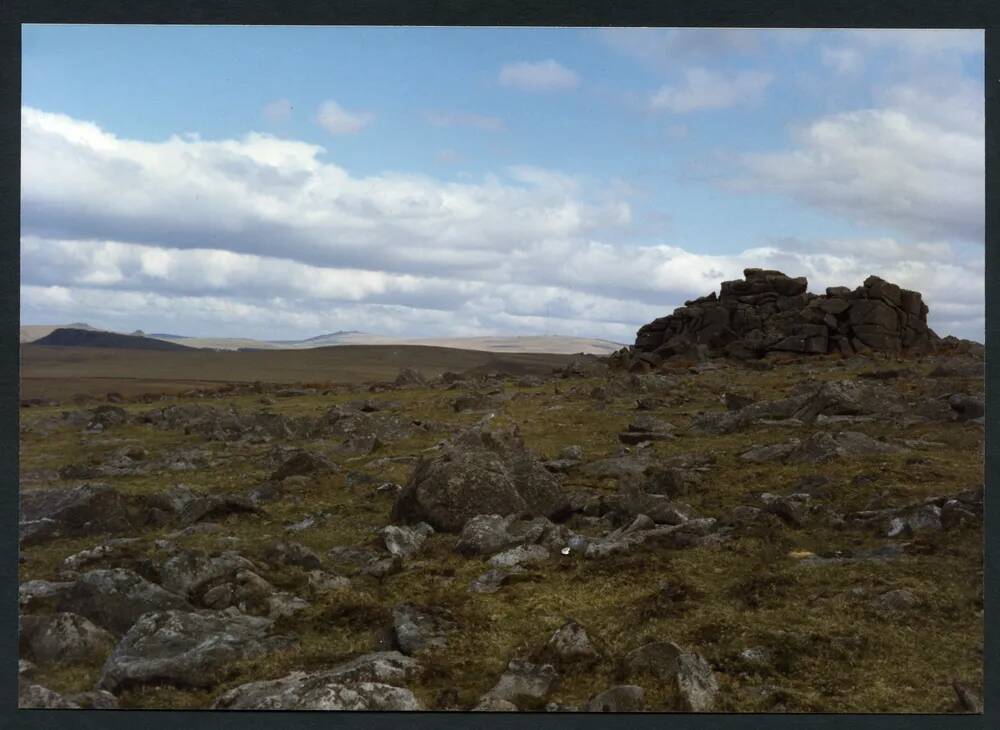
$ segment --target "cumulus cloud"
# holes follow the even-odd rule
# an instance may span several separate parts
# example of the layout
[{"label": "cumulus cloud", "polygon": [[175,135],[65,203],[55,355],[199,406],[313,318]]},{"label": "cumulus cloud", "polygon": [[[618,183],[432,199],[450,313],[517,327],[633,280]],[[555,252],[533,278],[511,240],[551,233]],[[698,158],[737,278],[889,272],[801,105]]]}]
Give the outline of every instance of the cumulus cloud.
[{"label": "cumulus cloud", "polygon": [[739,158],[745,173],[730,183],[734,188],[756,193],[765,190],[785,195],[804,203],[860,223],[886,227],[917,237],[984,241],[984,182],[985,176],[983,98],[973,85],[959,85],[935,93],[914,85],[893,87],[882,94],[887,106],[838,113],[815,120],[795,132],[795,147],[788,151],[746,154]]},{"label": "cumulus cloud", "polygon": [[725,74],[698,67],[691,67],[683,71],[683,81],[676,85],[664,85],[650,96],[649,104],[652,109],[669,111],[675,113],[686,113],[704,110],[716,110],[757,101],[774,78],[771,74],[758,71],[744,71],[733,74]]},{"label": "cumulus cloud", "polygon": [[692,298],[716,290],[720,279],[739,277],[745,266],[766,266],[809,277],[814,292],[828,285],[856,285],[872,272],[925,293],[933,318],[948,315],[943,332],[982,337],[982,258],[943,237],[800,243],[786,240],[731,255],[699,254],[678,245],[637,246],[628,243],[632,214],[626,189],[533,166],[516,166],[474,182],[452,183],[425,176],[389,174],[359,177],[326,160],[322,147],[260,134],[220,141],[173,137],[159,143],[122,139],[86,122],[25,107],[22,111],[22,310],[25,321],[86,321],[120,329],[279,338],[343,329],[412,336],[555,332],[630,342],[637,327]]},{"label": "cumulus cloud", "polygon": [[501,132],[505,130],[505,125],[502,119],[494,116],[466,113],[429,110],[424,113],[424,119],[432,126],[444,128],[459,127],[467,127],[489,132]]},{"label": "cumulus cloud", "polygon": [[263,108],[263,115],[270,123],[278,123],[287,120],[292,114],[293,107],[290,101],[284,97],[267,103]]},{"label": "cumulus cloud", "polygon": [[333,100],[327,100],[321,104],[316,117],[318,124],[331,134],[335,135],[352,134],[359,132],[370,124],[375,119],[374,114],[367,112],[350,112]]},{"label": "cumulus cloud", "polygon": [[564,90],[576,88],[580,82],[579,75],[552,59],[548,59],[537,62],[521,62],[506,64],[501,68],[498,79],[502,86],[533,92],[542,91]]}]

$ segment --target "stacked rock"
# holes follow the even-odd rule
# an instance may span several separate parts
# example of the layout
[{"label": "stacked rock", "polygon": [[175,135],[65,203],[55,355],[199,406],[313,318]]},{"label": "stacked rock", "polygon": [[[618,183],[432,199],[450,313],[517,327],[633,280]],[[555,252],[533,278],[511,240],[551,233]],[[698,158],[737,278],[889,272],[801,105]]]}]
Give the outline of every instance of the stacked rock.
[{"label": "stacked rock", "polygon": [[928,309],[920,293],[903,289],[876,276],[869,276],[859,288],[830,287],[824,296],[808,293],[806,277],[789,277],[778,271],[752,268],[744,270],[744,279],[722,282],[719,297],[715,293],[687,302],[671,314],[644,325],[638,331],[633,354],[653,365],[673,355],[728,356],[743,359],[759,358],[773,351],[820,354],[837,351],[847,355],[873,350],[884,352],[927,352],[940,340],[926,325]]}]

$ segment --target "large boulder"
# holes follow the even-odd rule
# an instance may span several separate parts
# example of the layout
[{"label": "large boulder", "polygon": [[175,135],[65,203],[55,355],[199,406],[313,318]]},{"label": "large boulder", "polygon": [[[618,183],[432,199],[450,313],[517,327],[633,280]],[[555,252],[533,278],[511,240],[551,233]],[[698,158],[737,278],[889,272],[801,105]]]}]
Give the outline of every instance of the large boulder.
[{"label": "large boulder", "polygon": [[172,609],[189,609],[190,605],[185,598],[148,581],[133,571],[121,568],[88,571],[81,575],[65,593],[59,603],[59,610],[82,615],[102,627],[120,634],[126,632],[140,616],[148,612]]},{"label": "large boulder", "polygon": [[26,491],[21,494],[19,521],[21,545],[30,545],[58,537],[73,537],[105,533],[116,534],[130,531],[136,526],[126,498],[111,486],[100,484],[85,484],[69,489],[53,489]]},{"label": "large boulder", "polygon": [[132,686],[147,684],[167,684],[182,687],[210,687],[218,681],[218,674],[234,661],[288,647],[290,642],[287,638],[270,634],[273,622],[266,618],[242,615],[237,611],[195,613],[175,610],[147,612],[128,631],[105,662],[98,687],[114,693]]},{"label": "large boulder", "polygon": [[440,531],[457,532],[473,517],[483,514],[523,514],[553,518],[564,514],[568,508],[568,501],[557,478],[544,467],[537,457],[526,449],[516,424],[504,417],[488,417],[474,427],[460,434],[444,446],[437,455],[419,461],[408,483],[398,496],[392,510],[392,521],[408,524],[424,521]]}]

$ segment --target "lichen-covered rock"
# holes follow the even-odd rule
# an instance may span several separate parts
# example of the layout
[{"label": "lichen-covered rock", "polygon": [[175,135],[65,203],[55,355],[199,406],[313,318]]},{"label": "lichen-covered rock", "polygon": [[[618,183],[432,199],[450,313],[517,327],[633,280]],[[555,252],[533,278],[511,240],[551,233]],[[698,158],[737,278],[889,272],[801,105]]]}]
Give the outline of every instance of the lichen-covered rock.
[{"label": "lichen-covered rock", "polygon": [[497,683],[487,694],[488,698],[503,700],[513,703],[521,709],[529,709],[539,706],[558,681],[558,675],[554,667],[548,664],[536,664],[518,659],[512,659]]},{"label": "lichen-covered rock", "polygon": [[291,643],[288,639],[270,634],[273,623],[270,619],[243,615],[236,611],[192,613],[184,611],[171,610],[150,612],[141,616],[120,641],[104,664],[98,687],[114,693],[132,686],[147,684],[167,684],[183,687],[211,687],[217,680],[217,673],[233,661],[285,648]]},{"label": "lichen-covered rock", "polygon": [[27,615],[19,617],[19,642],[21,656],[29,658],[40,664],[59,662],[82,662],[105,658],[115,644],[114,636],[82,616],[75,614],[62,612],[53,614]]},{"label": "lichen-covered rock", "polygon": [[418,667],[417,661],[396,652],[378,652],[364,655],[324,672],[294,672],[280,679],[251,682],[234,688],[215,699],[212,709],[245,710],[340,710],[407,711],[424,709],[409,690],[395,685],[403,683],[412,678]]},{"label": "lichen-covered rock", "polygon": [[569,504],[557,478],[547,471],[538,459],[525,448],[516,424],[506,418],[488,418],[456,437],[437,455],[419,461],[409,482],[396,498],[391,515],[392,521],[408,524],[424,521],[436,529],[448,532],[459,532],[471,518],[481,514],[527,514],[553,517],[565,512]]},{"label": "lichen-covered rock", "polygon": [[126,632],[140,616],[148,612],[172,609],[191,609],[190,603],[185,598],[148,581],[133,571],[121,568],[88,571],[81,575],[66,592],[59,602],[59,610],[82,615],[102,627],[119,634]]},{"label": "lichen-covered rock", "polygon": [[574,620],[570,619],[554,632],[541,651],[541,659],[558,667],[583,667],[592,665],[600,659],[601,655],[592,642],[584,627]]},{"label": "lichen-covered rock", "polygon": [[450,610],[434,606],[423,606],[407,603],[396,606],[392,612],[394,641],[403,654],[410,655],[426,650],[444,648],[447,644],[447,635],[457,627]]},{"label": "lichen-covered rock", "polygon": [[20,512],[19,519],[21,544],[27,546],[58,537],[73,537],[103,533],[118,534],[131,530],[136,526],[134,517],[125,497],[112,487],[101,484],[85,484],[69,489],[54,489],[25,491],[20,496]]},{"label": "lichen-covered rock", "polygon": [[23,683],[19,688],[18,697],[18,707],[24,709],[81,709],[81,706],[62,695],[40,685],[27,683]]},{"label": "lichen-covered rock", "polygon": [[677,669],[676,678],[678,691],[681,697],[683,709],[693,712],[710,712],[714,709],[719,689],[718,684],[710,665],[701,655],[691,652],[679,654],[677,661]]},{"label": "lichen-covered rock", "polygon": [[410,558],[417,554],[426,540],[435,530],[429,525],[422,522],[412,526],[405,526],[389,525],[381,530],[380,534],[387,550],[390,554],[405,560]]}]

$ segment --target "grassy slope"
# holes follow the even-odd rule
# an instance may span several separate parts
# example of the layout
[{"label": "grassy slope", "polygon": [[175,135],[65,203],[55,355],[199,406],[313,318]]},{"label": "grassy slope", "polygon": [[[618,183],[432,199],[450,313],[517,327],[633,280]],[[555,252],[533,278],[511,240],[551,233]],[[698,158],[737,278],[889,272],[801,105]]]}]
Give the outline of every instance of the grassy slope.
[{"label": "grassy slope", "polygon": [[[722,711],[772,711],[776,700],[762,701],[752,688],[770,684],[780,706],[790,711],[939,712],[952,706],[951,678],[980,683],[982,658],[981,531],[970,529],[933,535],[924,542],[927,553],[890,562],[805,568],[788,554],[796,550],[860,549],[887,542],[863,531],[781,527],[737,540],[721,549],[647,550],[598,562],[556,556],[529,582],[508,586],[492,596],[467,593],[468,582],[487,568],[482,560],[461,558],[453,550],[455,536],[434,534],[419,557],[386,581],[355,580],[351,589],[313,600],[312,609],[281,626],[300,639],[296,650],[230,666],[211,693],[156,687],[126,693],[123,704],[133,707],[205,707],[219,691],[251,679],[278,677],[294,669],[319,669],[371,647],[396,603],[412,600],[451,608],[462,628],[411,687],[432,708],[440,691],[454,687],[466,707],[493,685],[510,657],[536,650],[567,617],[577,618],[602,645],[608,659],[592,671],[566,676],[551,698],[577,704],[619,680],[615,659],[647,640],[672,640],[703,653],[716,668],[723,690]],[[825,474],[835,487],[830,504],[842,512],[862,508],[875,496],[891,507],[982,483],[981,429],[963,424],[917,425],[900,432],[866,423],[859,431],[942,442],[946,446],[910,453],[815,465],[747,466],[737,456],[750,445],[806,436],[802,429],[765,428],[719,437],[686,434],[653,447],[663,456],[711,450],[718,461],[700,490],[683,498],[700,514],[720,517],[739,504],[753,504],[761,491],[786,491],[801,475]],[[361,544],[387,523],[391,499],[362,488],[348,489],[344,472],[313,477],[291,498],[270,505],[262,518],[230,517],[222,534],[240,538],[243,552],[252,558],[289,523],[321,510],[331,514],[324,526],[301,533],[295,538],[321,553],[333,546]],[[564,444],[581,444],[590,460],[616,451],[615,435],[635,412],[629,398],[615,399],[602,409],[584,394],[599,381],[571,380],[534,388],[505,387],[522,394],[506,406],[535,450],[551,456]],[[129,426],[96,437],[65,430],[46,438],[30,435],[24,438],[22,469],[52,468],[134,440],[155,454],[184,445],[206,447],[193,436]],[[219,490],[249,488],[266,476],[259,457],[271,447],[206,445],[230,460],[216,469],[172,475],[108,480],[131,492],[159,490],[176,481]],[[683,432],[694,412],[719,408],[718,392],[734,385],[733,370],[681,376],[682,387],[659,414]],[[408,414],[448,426],[472,423],[476,414],[454,414],[448,404],[459,392],[419,389],[374,395],[403,403]],[[64,556],[99,543],[99,538],[58,541],[28,549],[20,579],[52,578]],[[798,365],[769,372],[738,374],[734,384],[775,398],[804,376]],[[100,673],[98,664],[49,669],[40,674],[39,683],[63,691],[88,689]],[[919,609],[892,616],[871,609],[872,597],[894,588],[907,588],[923,603]],[[332,404],[358,395],[282,399],[270,408],[285,413],[318,413]],[[674,708],[673,688],[648,676],[632,680],[646,689],[650,709]],[[439,440],[446,429],[392,445],[372,457],[413,454]],[[290,568],[264,574],[275,584],[306,596],[304,572]],[[738,657],[741,648],[769,646],[777,655],[769,669],[754,669]],[[653,596],[663,580],[684,587],[690,598],[674,607],[658,605]],[[218,534],[182,540],[184,546],[219,550]],[[903,390],[930,387],[920,366],[912,378],[892,385]],[[396,466],[371,472],[381,479],[404,481],[409,469]],[[170,529],[146,531],[139,554],[157,555],[152,542]],[[566,487],[592,486],[612,491],[615,485],[570,475]],[[875,476],[874,482],[852,486],[852,478],[861,473]],[[255,408],[253,397],[217,401]],[[29,419],[60,409],[43,408],[25,412]],[[311,449],[330,450],[331,443],[310,444]],[[842,370],[819,377],[846,377]]]}]

